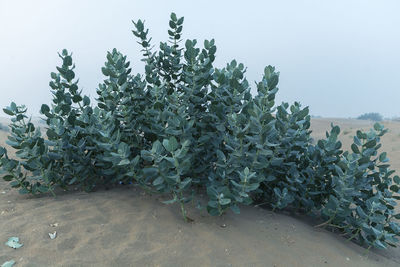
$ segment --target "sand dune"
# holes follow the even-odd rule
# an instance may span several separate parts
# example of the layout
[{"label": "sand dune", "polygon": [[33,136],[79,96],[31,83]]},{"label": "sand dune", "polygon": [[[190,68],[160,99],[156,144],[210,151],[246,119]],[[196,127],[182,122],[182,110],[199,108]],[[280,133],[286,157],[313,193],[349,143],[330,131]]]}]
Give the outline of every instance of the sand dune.
[{"label": "sand dune", "polygon": [[[13,258],[17,266],[259,266],[400,266],[400,249],[390,249],[386,251],[372,250],[368,253],[361,247],[325,230],[316,228],[310,220],[253,207],[242,207],[240,216],[229,213],[221,217],[211,217],[204,211],[188,206],[190,217],[194,219],[194,223],[185,223],[180,214],[179,207],[175,205],[165,205],[160,202],[167,199],[156,195],[150,196],[134,186],[123,187],[89,193],[76,191],[61,193],[55,198],[49,196],[33,197],[20,195],[9,187],[6,182],[0,180],[0,264]],[[384,139],[384,147],[392,158],[392,162],[398,170],[400,161],[398,151],[391,148],[400,145],[400,123],[393,123],[388,137]],[[329,126],[330,119],[314,119],[313,124],[314,136],[321,136]],[[371,123],[363,122],[359,126],[350,121],[339,120],[342,130],[352,131],[360,127],[369,127]],[[4,245],[10,236],[18,236],[24,247],[15,250]],[[348,134],[341,135],[345,145],[351,141]],[[47,234],[57,231],[57,237],[52,241]]]}]

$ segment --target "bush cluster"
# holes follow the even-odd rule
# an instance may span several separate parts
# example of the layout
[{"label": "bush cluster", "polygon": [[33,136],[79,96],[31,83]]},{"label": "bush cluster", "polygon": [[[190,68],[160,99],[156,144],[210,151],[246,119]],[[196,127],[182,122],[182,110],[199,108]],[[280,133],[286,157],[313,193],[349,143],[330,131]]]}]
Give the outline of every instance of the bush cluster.
[{"label": "bush cluster", "polygon": [[142,48],[145,71],[143,75],[131,73],[130,64],[125,56],[115,49],[108,53],[102,72],[106,78],[98,87],[96,106],[91,105],[89,97],[82,94],[75,77],[74,64],[70,53],[65,49],[59,55],[63,64],[51,76],[50,86],[53,97],[51,105],[42,104],[41,109],[46,121],[46,137],[27,119],[25,107],[13,103],[3,111],[12,117],[11,132],[7,143],[16,150],[17,159],[9,158],[5,148],[0,148],[1,164],[5,180],[22,193],[32,194],[54,192],[55,186],[67,189],[71,185],[90,191],[101,185],[135,184],[149,191],[170,195],[169,203],[180,203],[184,218],[188,219],[184,205],[198,196],[198,192],[207,192],[206,210],[212,215],[221,215],[229,209],[239,214],[239,206],[255,203],[279,210],[288,208],[316,216],[325,221],[320,225],[335,229],[369,247],[385,248],[396,243],[400,232],[399,224],[393,220],[400,217],[394,210],[398,196],[400,179],[388,167],[386,153],[378,154],[380,139],[387,130],[377,123],[369,133],[358,131],[350,151],[343,151],[338,137],[340,130],[338,126],[333,126],[324,139],[313,145],[311,138],[309,110],[298,103],[275,105],[279,73],[271,66],[267,66],[260,82],[256,83],[257,95],[250,94],[250,86],[244,75],[247,69],[233,60],[222,69],[214,68],[216,48],[214,40],[205,40],[203,48],[197,47],[197,40],[186,40],[183,47],[181,38],[183,19],[171,13],[167,42],[161,42],[158,50],[154,49],[142,20],[135,22],[133,32]]},{"label": "bush cluster", "polygon": [[357,119],[362,120],[369,120],[373,121],[378,122],[383,120],[383,116],[381,114],[372,112],[370,113],[366,113],[361,115],[357,117]]}]

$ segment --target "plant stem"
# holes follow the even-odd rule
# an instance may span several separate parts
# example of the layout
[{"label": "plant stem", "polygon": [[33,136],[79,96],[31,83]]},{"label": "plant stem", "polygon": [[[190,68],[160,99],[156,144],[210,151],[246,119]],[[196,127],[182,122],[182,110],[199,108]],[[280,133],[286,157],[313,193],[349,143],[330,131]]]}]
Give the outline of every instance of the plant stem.
[{"label": "plant stem", "polygon": [[327,221],[313,227],[317,228],[327,225],[328,225],[333,221],[334,217],[335,219],[336,211],[333,216]]},{"label": "plant stem", "polygon": [[181,212],[184,218],[185,222],[188,222],[188,219],[186,215],[186,210],[185,210],[183,201],[180,200],[180,202]]},{"label": "plant stem", "polygon": [[357,229],[356,233],[355,233],[349,238],[346,240],[350,241],[356,237],[359,233],[361,231],[360,227],[359,229]]}]

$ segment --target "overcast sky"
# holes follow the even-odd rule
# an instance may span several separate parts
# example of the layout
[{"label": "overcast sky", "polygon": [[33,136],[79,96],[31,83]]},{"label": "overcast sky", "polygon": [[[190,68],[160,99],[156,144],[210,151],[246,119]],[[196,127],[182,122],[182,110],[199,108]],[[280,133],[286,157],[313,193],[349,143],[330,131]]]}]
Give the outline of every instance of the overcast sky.
[{"label": "overcast sky", "polygon": [[203,0],[195,1],[132,1],[36,0],[0,0],[0,107],[8,106],[11,101],[27,105],[30,113],[37,114],[41,104],[50,102],[51,98],[48,84],[51,73],[60,62],[57,52],[65,48],[73,52],[73,57],[76,64],[76,73],[85,94],[96,97],[96,88],[103,78],[100,70],[105,60],[106,51],[116,48],[128,55],[134,72],[144,73],[140,58],[140,49],[131,32],[132,26],[131,20],[144,19],[155,42],[166,41],[169,16],[172,11],[185,18],[183,38],[198,39],[202,45],[204,39],[215,38],[217,47],[216,67],[222,67],[234,58],[248,67],[247,79],[252,83],[260,79],[265,65],[274,65],[280,72],[280,90],[278,94],[278,103],[299,101],[304,105],[310,106],[311,114],[329,117],[355,117],[366,112],[378,112],[387,117],[400,116],[400,1],[335,0],[329,1],[318,0],[266,1]]}]

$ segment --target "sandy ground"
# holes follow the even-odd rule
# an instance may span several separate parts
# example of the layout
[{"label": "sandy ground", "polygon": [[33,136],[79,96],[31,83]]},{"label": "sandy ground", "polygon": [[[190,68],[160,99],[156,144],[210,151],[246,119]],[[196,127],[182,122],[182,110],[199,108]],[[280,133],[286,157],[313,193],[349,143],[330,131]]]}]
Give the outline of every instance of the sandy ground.
[{"label": "sandy ground", "polygon": [[[261,266],[400,266],[400,248],[385,251],[373,250],[369,252],[355,244],[347,241],[336,234],[313,227],[314,223],[307,219],[269,211],[252,207],[242,207],[240,216],[229,213],[221,217],[211,217],[204,212],[188,206],[188,212],[194,223],[185,223],[182,218],[178,206],[161,204],[161,196],[150,196],[134,186],[130,186],[88,193],[75,191],[58,194],[56,198],[48,196],[32,197],[20,195],[1,180],[0,187],[0,263],[13,259],[18,263],[14,266]],[[384,123],[391,130],[384,139],[384,150],[388,151],[392,164],[400,171],[400,123]],[[369,128],[372,123],[341,119],[332,121],[341,125],[344,147],[351,143],[349,136],[353,134],[356,128]],[[331,119],[313,119],[313,136],[320,137],[329,128]],[[24,246],[15,250],[4,245],[8,238],[13,236],[19,237]],[[57,231],[57,237],[52,241],[47,234]],[[4,142],[4,134],[0,134],[0,144]]]}]

